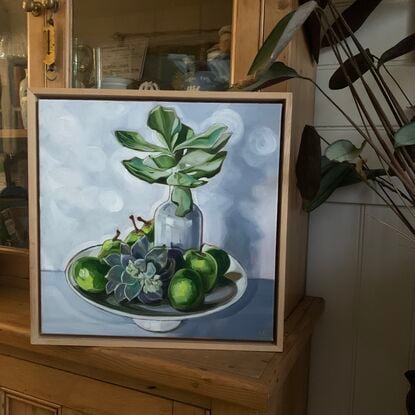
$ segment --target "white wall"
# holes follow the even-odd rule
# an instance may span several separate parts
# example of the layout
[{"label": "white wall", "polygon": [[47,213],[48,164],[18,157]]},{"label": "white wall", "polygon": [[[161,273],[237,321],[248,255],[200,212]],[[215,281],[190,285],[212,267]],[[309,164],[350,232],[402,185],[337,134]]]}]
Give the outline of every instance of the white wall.
[{"label": "white wall", "polygon": [[[308,415],[406,415],[404,401],[408,385],[402,374],[409,368],[415,368],[415,249],[392,230],[379,222],[379,220],[398,226],[400,221],[363,185],[337,191],[330,201],[311,214],[310,223],[307,294],[324,297],[326,301],[326,310],[313,337]],[[407,35],[415,31],[415,0],[384,0],[358,33],[361,39],[376,56]],[[359,137],[341,116],[318,94],[316,100],[316,124],[321,134],[330,141],[342,138],[348,138],[360,143]],[[324,52],[318,67],[317,81],[345,108],[354,113],[354,107],[349,93],[328,91],[328,80],[337,67],[332,53]],[[415,55],[409,55],[389,64],[389,68],[408,91],[410,97],[415,101]],[[369,160],[375,160],[372,154],[365,152]],[[345,6],[351,2],[341,2],[341,6]]]}]

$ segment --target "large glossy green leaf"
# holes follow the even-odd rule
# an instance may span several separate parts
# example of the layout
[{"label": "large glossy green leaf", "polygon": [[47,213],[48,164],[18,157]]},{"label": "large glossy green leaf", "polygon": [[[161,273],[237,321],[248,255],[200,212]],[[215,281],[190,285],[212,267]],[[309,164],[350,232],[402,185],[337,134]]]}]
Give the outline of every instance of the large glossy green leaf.
[{"label": "large glossy green leaf", "polygon": [[314,126],[306,125],[303,131],[300,146],[296,167],[297,185],[303,199],[310,200],[314,198],[319,190],[321,174],[321,146],[320,137]]},{"label": "large glossy green leaf", "polygon": [[[353,4],[343,11],[342,15],[345,20],[353,33],[357,31],[365,22],[370,15],[376,8],[380,4],[382,0],[356,0]],[[343,38],[342,33],[344,33],[346,38],[349,36],[347,30],[341,21],[342,20],[338,19],[333,23],[332,28],[341,39]],[[326,47],[330,45],[326,35],[325,35],[323,39],[322,46]]]},{"label": "large glossy green leaf", "polygon": [[175,150],[194,149],[204,149],[208,150],[213,148],[218,142],[221,138],[223,133],[227,130],[227,126],[220,124],[213,124],[208,130],[203,133],[199,134],[177,146],[176,146]]},{"label": "large glossy green leaf", "polygon": [[194,167],[198,165],[203,164],[212,160],[215,156],[215,155],[210,153],[203,150],[194,150],[189,152],[182,157],[180,161],[179,166],[180,169],[184,169]]},{"label": "large glossy green leaf", "polygon": [[118,141],[125,147],[139,151],[148,152],[155,152],[166,151],[166,149],[153,144],[146,141],[138,132],[126,131],[115,131],[115,135]]},{"label": "large glossy green leaf", "polygon": [[415,145],[415,122],[411,122],[411,123],[401,128],[395,135],[394,139],[395,143],[394,144],[395,148],[406,146],[408,146]]},{"label": "large glossy green leaf", "polygon": [[380,58],[378,62],[378,67],[385,63],[389,61],[397,58],[415,50],[415,33],[410,35],[383,53]]},{"label": "large glossy green leaf", "polygon": [[253,62],[249,71],[250,75],[267,71],[278,56],[293,38],[296,33],[303,25],[310,15],[318,6],[316,1],[312,0],[302,5],[295,10],[288,14],[278,22],[258,52]]},{"label": "large glossy green leaf", "polygon": [[200,164],[194,167],[190,167],[182,170],[182,172],[192,176],[196,179],[206,178],[210,178],[214,176],[219,173],[222,167],[224,161],[228,153],[224,151],[215,155],[213,159],[202,164]]},{"label": "large glossy green leaf", "polygon": [[[364,75],[370,69],[371,65],[362,53],[360,53],[351,58],[347,59],[344,63],[343,66],[337,69],[330,79],[329,84],[330,89],[335,90],[339,90],[348,87],[349,85],[347,78],[344,72],[345,71],[353,84],[357,79],[360,79],[360,75]],[[373,62],[373,58],[369,49],[366,49],[366,53],[370,58],[371,62]],[[355,66],[359,67],[359,71],[357,71]]]},{"label": "large glossy green leaf", "polygon": [[193,188],[201,186],[207,183],[206,181],[198,180],[192,176],[189,175],[181,172],[177,172],[169,176],[167,180],[167,184],[171,186],[177,186]]},{"label": "large glossy green leaf", "polygon": [[[345,176],[341,183],[340,183],[339,187],[342,187],[360,183],[364,180],[363,179],[361,175],[357,173],[356,169],[354,168],[355,169],[351,169],[349,174]],[[382,169],[365,169],[364,168],[363,173],[366,177],[367,180],[372,180],[378,177],[384,176],[387,175],[386,171]]]},{"label": "large glossy green leaf", "polygon": [[318,207],[327,200],[336,189],[340,186],[342,182],[350,173],[356,167],[352,164],[347,162],[341,163],[336,163],[331,166],[321,178],[320,187],[316,196],[310,201],[304,201],[304,209],[308,212],[310,212]]},{"label": "large glossy green leaf", "polygon": [[143,160],[139,158],[135,157],[132,159],[123,161],[123,164],[129,173],[136,177],[149,183],[157,183],[166,184],[166,180],[170,173],[169,171],[153,168],[145,164]]},{"label": "large glossy green leaf", "polygon": [[[177,160],[172,156],[165,154],[155,156],[151,155],[148,158],[154,162],[154,167],[165,170],[173,167],[177,165]],[[148,165],[150,164],[144,163]]]},{"label": "large glossy green leaf", "polygon": [[175,140],[175,135],[179,133],[181,129],[181,123],[174,109],[160,106],[156,106],[149,114],[148,121],[148,126],[152,129],[156,131],[160,134],[162,142],[165,143],[170,150],[172,149],[174,140]]},{"label": "large glossy green leaf", "polygon": [[172,145],[172,149],[175,150],[175,147],[190,139],[194,137],[195,133],[194,132],[191,128],[184,124],[181,124],[181,128],[179,133],[173,137]]},{"label": "large glossy green leaf", "polygon": [[193,206],[192,194],[190,189],[185,187],[180,187],[177,186],[173,187],[171,199],[177,207],[175,212],[178,217],[183,217],[192,210]]},{"label": "large glossy green leaf", "polygon": [[325,156],[330,160],[341,162],[346,161],[352,161],[356,159],[360,155],[363,150],[365,146],[366,142],[364,141],[358,149],[351,141],[342,139],[336,141],[328,146],[325,151]]},{"label": "large glossy green leaf", "polygon": [[276,84],[280,83],[298,76],[298,73],[294,69],[287,66],[281,62],[274,62],[268,70],[264,72],[259,74],[257,79],[253,83],[240,87],[236,86],[233,90],[256,91],[270,86]]}]

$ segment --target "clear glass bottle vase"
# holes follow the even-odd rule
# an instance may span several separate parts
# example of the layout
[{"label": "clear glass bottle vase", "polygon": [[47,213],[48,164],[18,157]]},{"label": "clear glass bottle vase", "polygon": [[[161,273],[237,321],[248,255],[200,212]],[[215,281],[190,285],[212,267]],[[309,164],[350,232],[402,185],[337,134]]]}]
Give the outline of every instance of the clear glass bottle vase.
[{"label": "clear glass bottle vase", "polygon": [[197,205],[193,202],[192,210],[183,217],[176,216],[177,205],[171,200],[172,192],[172,188],[170,188],[170,195],[168,200],[159,206],[156,210],[154,218],[155,233],[154,240],[156,246],[163,246],[179,248],[183,250],[194,249],[200,250],[202,244],[203,232],[203,214]]}]

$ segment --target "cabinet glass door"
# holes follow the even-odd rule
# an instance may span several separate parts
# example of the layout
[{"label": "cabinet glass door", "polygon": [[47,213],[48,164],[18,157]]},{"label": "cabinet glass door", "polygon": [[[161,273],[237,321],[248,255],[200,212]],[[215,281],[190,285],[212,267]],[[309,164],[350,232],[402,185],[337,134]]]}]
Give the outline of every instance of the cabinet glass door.
[{"label": "cabinet glass door", "polygon": [[28,247],[27,174],[27,135],[26,131],[27,121],[27,51],[26,15],[19,0],[0,0],[0,253],[4,246],[24,248]]},{"label": "cabinet glass door", "polygon": [[230,80],[233,0],[119,0],[115,2],[111,0],[72,0],[73,31],[72,38],[72,87],[83,88],[188,90],[224,90],[228,88]]}]

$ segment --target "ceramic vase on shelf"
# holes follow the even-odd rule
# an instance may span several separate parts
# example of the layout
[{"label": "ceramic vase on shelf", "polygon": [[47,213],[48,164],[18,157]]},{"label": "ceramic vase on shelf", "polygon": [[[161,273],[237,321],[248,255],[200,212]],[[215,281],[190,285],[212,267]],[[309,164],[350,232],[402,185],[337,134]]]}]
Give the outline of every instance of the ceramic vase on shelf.
[{"label": "ceramic vase on shelf", "polygon": [[203,232],[203,214],[197,205],[193,202],[192,210],[182,217],[176,215],[177,206],[172,200],[172,189],[170,189],[170,194],[169,199],[158,207],[155,213],[154,219],[155,227],[155,245],[179,248],[183,250],[194,249],[199,250],[202,244]]}]

